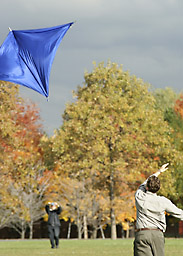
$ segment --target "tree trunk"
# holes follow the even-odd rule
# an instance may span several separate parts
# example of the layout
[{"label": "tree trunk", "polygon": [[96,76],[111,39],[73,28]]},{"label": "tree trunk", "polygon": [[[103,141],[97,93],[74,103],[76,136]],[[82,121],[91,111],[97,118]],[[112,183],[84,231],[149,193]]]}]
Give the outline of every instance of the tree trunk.
[{"label": "tree trunk", "polygon": [[83,219],[84,227],[83,225],[84,231],[84,239],[88,239],[88,233],[87,222],[87,218],[85,214],[83,217]]},{"label": "tree trunk", "polygon": [[105,237],[103,229],[101,225],[100,224],[100,229],[102,237],[102,239],[105,239]]},{"label": "tree trunk", "polygon": [[110,181],[110,201],[111,207],[110,211],[111,225],[111,239],[115,240],[117,237],[116,226],[115,215],[114,206],[113,208],[114,200],[114,186],[113,171],[111,172]]},{"label": "tree trunk", "polygon": [[70,239],[71,229],[71,221],[69,221],[68,229],[67,238],[68,239]]},{"label": "tree trunk", "polygon": [[[111,166],[110,181],[109,196],[110,194],[110,205],[111,209],[110,210],[111,226],[111,239],[115,240],[117,237],[116,224],[115,217],[115,213],[113,205],[114,205],[114,172],[113,167]],[[112,146],[111,137],[108,145],[110,152],[110,159],[111,165],[112,165],[113,161],[112,153],[112,149],[113,145]]]},{"label": "tree trunk", "polygon": [[77,223],[78,235],[78,239],[82,239],[82,231],[81,233],[82,228],[81,223],[79,218],[77,218]]},{"label": "tree trunk", "polygon": [[93,228],[91,238],[94,239],[98,238],[97,237],[97,230],[94,226]]},{"label": "tree trunk", "polygon": [[129,238],[129,230],[130,232],[129,226],[129,222],[126,223],[128,223],[126,233],[126,238]]},{"label": "tree trunk", "polygon": [[21,224],[21,239],[25,239],[25,232],[26,230],[24,221],[22,221]]},{"label": "tree trunk", "polygon": [[33,237],[33,222],[32,220],[29,224],[30,233],[29,234],[29,239],[32,239]]},{"label": "tree trunk", "polygon": [[127,229],[126,232],[126,238],[129,238],[129,229]]},{"label": "tree trunk", "polygon": [[116,227],[115,216],[114,210],[115,209],[111,208],[111,239],[115,240],[117,237]]},{"label": "tree trunk", "polygon": [[25,238],[25,229],[22,229],[21,235],[21,239],[24,240]]}]

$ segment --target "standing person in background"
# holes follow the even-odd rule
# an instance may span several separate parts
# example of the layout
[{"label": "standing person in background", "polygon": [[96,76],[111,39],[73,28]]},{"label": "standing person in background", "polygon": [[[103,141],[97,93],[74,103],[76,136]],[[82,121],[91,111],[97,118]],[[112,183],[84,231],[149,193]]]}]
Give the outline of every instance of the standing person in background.
[{"label": "standing person in background", "polygon": [[60,227],[61,226],[59,218],[59,214],[60,214],[62,210],[58,203],[54,202],[50,203],[50,201],[45,207],[45,209],[48,215],[48,233],[51,245],[51,248],[57,248],[59,247],[59,243]]},{"label": "standing person in background", "polygon": [[164,233],[166,229],[166,224],[165,211],[171,215],[182,220],[183,220],[183,210],[178,208],[168,199],[162,196],[158,196],[156,193],[160,188],[160,181],[157,176],[168,169],[168,163],[162,166],[159,171],[152,175],[140,186],[135,195],[136,207],[137,211],[136,230],[135,238],[134,243],[134,256],[164,256]]}]

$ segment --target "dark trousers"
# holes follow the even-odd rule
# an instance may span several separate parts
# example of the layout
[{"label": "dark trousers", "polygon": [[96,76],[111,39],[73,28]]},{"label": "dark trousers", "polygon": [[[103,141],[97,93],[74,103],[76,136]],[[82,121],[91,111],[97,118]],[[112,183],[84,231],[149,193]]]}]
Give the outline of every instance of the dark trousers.
[{"label": "dark trousers", "polygon": [[142,231],[136,232],[135,236],[134,245],[134,256],[164,256],[164,236],[163,232],[156,230],[144,230],[146,231]]},{"label": "dark trousers", "polygon": [[58,247],[59,243],[59,242],[60,226],[56,226],[48,225],[48,233],[50,241],[52,248],[56,247],[54,246]]}]

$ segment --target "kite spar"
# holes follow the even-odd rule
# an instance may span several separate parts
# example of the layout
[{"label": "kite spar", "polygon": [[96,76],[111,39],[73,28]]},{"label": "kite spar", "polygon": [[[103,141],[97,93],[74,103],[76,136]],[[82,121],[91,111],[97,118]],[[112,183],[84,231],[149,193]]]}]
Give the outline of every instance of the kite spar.
[{"label": "kite spar", "polygon": [[56,51],[61,41],[68,30],[73,24],[73,22],[66,24],[49,28],[26,30],[12,30],[9,28],[10,32],[4,42],[0,48],[0,80],[7,81],[22,85],[34,90],[48,98],[49,94],[49,80],[52,63],[56,53]]}]

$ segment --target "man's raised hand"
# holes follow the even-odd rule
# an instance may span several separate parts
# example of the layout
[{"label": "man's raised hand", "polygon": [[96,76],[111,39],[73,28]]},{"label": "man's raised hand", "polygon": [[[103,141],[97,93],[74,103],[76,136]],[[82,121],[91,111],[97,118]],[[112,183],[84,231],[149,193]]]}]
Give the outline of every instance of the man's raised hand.
[{"label": "man's raised hand", "polygon": [[167,165],[168,167],[169,163],[165,163],[167,164],[162,165],[160,169],[159,168],[160,173],[161,173],[167,170],[168,169]]}]

